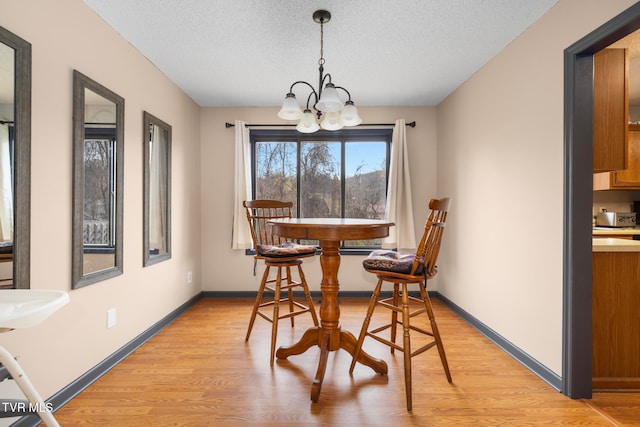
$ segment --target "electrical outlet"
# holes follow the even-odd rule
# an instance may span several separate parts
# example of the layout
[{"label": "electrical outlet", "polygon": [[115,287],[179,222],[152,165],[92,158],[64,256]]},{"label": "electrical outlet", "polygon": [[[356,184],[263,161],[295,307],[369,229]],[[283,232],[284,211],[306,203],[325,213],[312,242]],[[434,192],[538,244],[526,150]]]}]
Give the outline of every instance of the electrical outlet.
[{"label": "electrical outlet", "polygon": [[193,276],[191,271],[190,270],[187,274],[187,281],[188,283],[192,283],[193,279]]},{"label": "electrical outlet", "polygon": [[113,308],[107,311],[107,329],[111,328],[116,325],[116,310],[117,309]]}]

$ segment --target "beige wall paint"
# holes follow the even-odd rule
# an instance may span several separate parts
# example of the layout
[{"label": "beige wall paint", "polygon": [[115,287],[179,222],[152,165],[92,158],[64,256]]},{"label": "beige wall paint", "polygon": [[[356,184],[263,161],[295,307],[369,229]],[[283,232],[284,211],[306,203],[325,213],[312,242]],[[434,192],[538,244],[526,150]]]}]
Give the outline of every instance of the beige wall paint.
[{"label": "beige wall paint", "polygon": [[[241,251],[231,249],[231,233],[233,210],[233,187],[234,129],[225,129],[225,122],[243,121],[258,124],[285,123],[276,116],[278,108],[203,108],[201,114],[202,154],[202,260],[203,289],[207,291],[255,291],[258,286],[263,266],[259,265],[257,277],[252,276],[253,258],[247,256]],[[416,128],[407,127],[407,139],[411,157],[410,162],[414,216],[417,234],[421,232],[426,216],[428,199],[436,196],[436,119],[435,108],[428,107],[358,108],[364,123],[394,123],[396,119],[404,119],[408,122],[416,120]],[[371,277],[364,272],[361,266],[362,256],[343,256],[341,260],[339,279],[342,290],[370,290],[374,284]],[[321,275],[318,258],[305,260],[305,274],[312,290],[318,291]]]},{"label": "beige wall paint", "polygon": [[[42,395],[46,397],[58,391],[97,364],[196,294],[201,291],[200,262],[200,146],[199,107],[80,0],[58,0],[54,2],[36,0],[0,1],[0,24],[32,44],[33,66],[32,111],[32,146],[31,287],[35,289],[58,289],[70,292],[70,303],[37,327],[1,334],[2,345],[13,354],[20,356],[20,363]],[[72,69],[77,69],[125,98],[124,185],[124,275],[76,290],[71,290],[72,140],[71,122],[72,106]],[[147,268],[142,268],[142,179],[142,130],[143,110],[147,110],[173,126],[173,259]],[[106,330],[106,310],[116,307],[117,323],[113,329]],[[191,269],[194,273],[194,282],[187,285],[187,273]]]},{"label": "beige wall paint", "polygon": [[444,101],[438,108],[438,192],[453,196],[451,222],[441,256],[442,272],[439,284],[439,291],[491,328],[557,374],[562,372],[562,296],[563,134],[563,50],[630,6],[635,1],[562,0]]}]

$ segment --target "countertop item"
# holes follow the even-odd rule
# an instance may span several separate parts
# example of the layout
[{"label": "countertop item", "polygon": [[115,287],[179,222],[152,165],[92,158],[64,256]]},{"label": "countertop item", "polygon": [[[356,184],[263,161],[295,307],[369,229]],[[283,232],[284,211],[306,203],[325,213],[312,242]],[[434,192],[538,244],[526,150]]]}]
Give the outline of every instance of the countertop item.
[{"label": "countertop item", "polygon": [[611,238],[592,238],[592,252],[640,252],[640,241],[636,240],[623,239]]},{"label": "countertop item", "polygon": [[597,214],[596,219],[596,225],[601,226],[624,227],[636,226],[636,212],[602,212]]}]

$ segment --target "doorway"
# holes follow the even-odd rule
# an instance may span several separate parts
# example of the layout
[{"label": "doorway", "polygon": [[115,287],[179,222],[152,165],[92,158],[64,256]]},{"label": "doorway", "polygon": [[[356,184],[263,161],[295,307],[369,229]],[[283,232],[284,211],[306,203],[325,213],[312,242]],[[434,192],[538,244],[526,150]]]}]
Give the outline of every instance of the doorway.
[{"label": "doorway", "polygon": [[563,303],[563,362],[562,392],[572,398],[592,398],[591,369],[591,358],[583,355],[591,355],[592,347],[591,311],[592,307],[592,280],[591,265],[592,259],[591,238],[593,193],[592,189],[593,163],[593,57],[594,53],[639,29],[640,25],[640,2],[626,10],[569,47],[564,51],[564,170]]}]

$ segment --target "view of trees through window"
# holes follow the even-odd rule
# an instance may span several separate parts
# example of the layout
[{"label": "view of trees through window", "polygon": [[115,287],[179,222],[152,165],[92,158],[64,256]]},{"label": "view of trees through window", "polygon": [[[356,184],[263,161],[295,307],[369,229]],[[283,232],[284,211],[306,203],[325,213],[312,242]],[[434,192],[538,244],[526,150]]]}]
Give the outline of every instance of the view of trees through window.
[{"label": "view of trees through window", "polygon": [[[272,135],[267,131],[252,133],[254,199],[274,199],[294,202],[294,209],[298,217],[335,218],[345,217],[352,218],[383,219],[385,211],[388,161],[391,133],[385,129],[376,131],[344,131],[337,134],[331,133],[304,135],[294,131]],[[375,241],[343,242],[350,247],[380,247],[380,240]]]},{"label": "view of trees through window", "polygon": [[[111,137],[86,137],[84,161],[85,175],[84,214],[83,240],[85,245],[107,246],[112,247],[114,243],[112,226],[115,209],[114,190],[115,181],[114,177],[115,169],[114,161],[115,139]],[[99,131],[107,132],[101,129]]]}]

